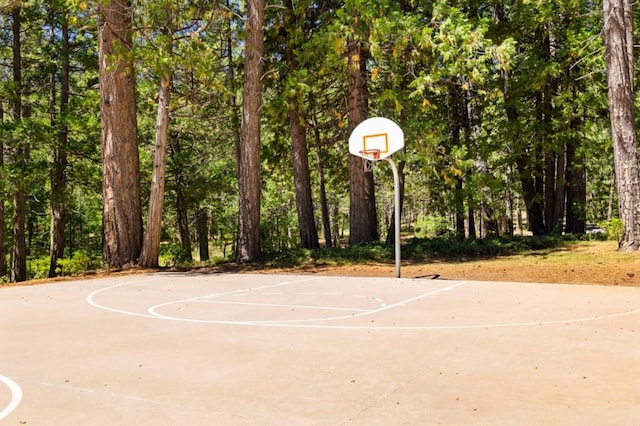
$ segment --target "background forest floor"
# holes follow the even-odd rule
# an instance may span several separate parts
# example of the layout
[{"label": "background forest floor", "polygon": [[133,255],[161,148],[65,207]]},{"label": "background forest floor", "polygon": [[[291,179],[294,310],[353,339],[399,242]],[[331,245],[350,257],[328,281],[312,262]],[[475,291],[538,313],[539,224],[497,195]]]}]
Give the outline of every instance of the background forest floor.
[{"label": "background forest floor", "polygon": [[[401,276],[405,278],[543,283],[617,285],[640,287],[640,252],[635,253],[619,252],[615,241],[576,241],[554,247],[526,251],[516,254],[488,256],[451,256],[426,255],[402,261]],[[332,259],[330,254],[327,258],[290,263],[280,260],[271,260],[243,265],[225,263],[215,266],[196,268],[161,268],[157,270],[134,268],[121,271],[90,271],[81,275],[27,281],[20,285],[40,284],[54,281],[97,278],[114,275],[124,275],[146,273],[156,271],[188,271],[204,273],[215,272],[286,274],[314,274],[332,276],[394,277],[395,267],[393,260],[385,261]]]},{"label": "background forest floor", "polygon": [[[401,271],[402,277],[411,278],[419,277],[437,279],[553,283],[640,286],[640,253],[627,253],[618,251],[616,241],[581,241],[550,249],[530,251],[522,254],[499,256],[476,259],[429,258],[419,261],[403,261]],[[359,264],[339,265],[307,265],[283,268],[263,268],[259,272],[272,273],[310,273],[341,276],[366,276],[393,277],[395,269],[393,262],[367,262]]]}]

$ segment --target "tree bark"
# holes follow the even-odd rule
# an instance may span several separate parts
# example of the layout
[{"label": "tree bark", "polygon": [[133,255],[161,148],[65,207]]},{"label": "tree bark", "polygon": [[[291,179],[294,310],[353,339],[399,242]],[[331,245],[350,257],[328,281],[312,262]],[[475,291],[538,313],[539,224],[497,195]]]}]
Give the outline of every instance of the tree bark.
[{"label": "tree bark", "polygon": [[70,52],[67,16],[63,16],[61,32],[62,40],[62,56],[59,120],[56,120],[55,107],[55,75],[52,81],[52,123],[57,130],[57,142],[53,151],[53,162],[51,176],[51,219],[50,242],[50,260],[49,277],[55,277],[58,273],[58,260],[63,258],[65,245],[66,201],[66,187],[67,181],[66,170],[68,165],[67,156],[68,128],[66,121],[66,117],[69,100],[69,87],[70,67],[69,58]]},{"label": "tree bark", "polygon": [[614,165],[618,195],[619,213],[623,223],[623,230],[619,244],[620,251],[637,251],[640,247],[640,179],[638,167],[637,144],[634,120],[634,97],[632,25],[632,5],[630,0],[603,0],[604,32],[608,85],[608,91],[611,127],[613,139]]},{"label": "tree bark", "polygon": [[99,66],[101,101],[103,202],[103,260],[111,268],[121,268],[137,263],[142,243],[142,222],[136,113],[135,90],[135,72],[132,59],[128,56],[132,45],[132,12],[130,0],[112,0],[107,4],[101,4],[98,9],[99,15]]},{"label": "tree bark", "polygon": [[238,238],[236,248],[236,261],[245,262],[257,259],[261,253],[260,240],[260,147],[261,139],[260,110],[262,103],[262,77],[263,67],[265,0],[248,0],[247,24],[247,37],[245,43],[245,70],[242,120],[241,129],[241,140],[237,150],[238,159],[237,164],[239,203]]},{"label": "tree bark", "polygon": [[[379,241],[377,222],[377,215],[374,188],[373,173],[364,172],[362,159],[349,154],[350,214],[350,225],[349,244],[353,245],[361,243]],[[348,115],[349,119],[348,134],[351,134],[358,125],[368,117],[368,98],[366,72],[366,52],[363,48],[361,42],[352,40],[347,44],[348,66]]]},{"label": "tree bark", "polygon": [[[579,153],[580,141],[578,136],[572,136],[567,143],[567,158],[566,181],[567,190],[566,211],[566,221],[565,232],[573,234],[584,234],[586,229],[586,161],[584,155]],[[570,124],[572,131],[572,135],[577,135],[577,130],[580,125],[580,120],[573,118]]]},{"label": "tree bark", "polygon": [[311,188],[308,158],[308,152],[305,135],[305,130],[301,122],[301,116],[295,109],[289,110],[289,119],[292,144],[293,169],[296,204],[297,208],[298,224],[301,246],[305,248],[312,249],[319,247],[318,235],[315,220]]},{"label": "tree bark", "polygon": [[171,77],[169,73],[161,76],[160,81],[156,126],[155,144],[154,149],[152,178],[146,231],[144,237],[139,263],[143,267],[153,268],[158,267],[159,260],[165,187],[166,173],[167,140],[168,136],[170,99],[171,93]]},{"label": "tree bark", "polygon": [[[514,161],[521,181],[523,197],[526,206],[528,227],[535,236],[545,234],[543,203],[541,197],[544,190],[541,167],[537,164],[542,156],[538,148],[534,146],[532,154],[523,144],[519,130],[520,126],[517,107],[511,94],[510,72],[502,70],[501,74],[503,82],[503,95],[506,116],[510,128],[514,129],[511,138],[511,145],[510,149],[514,156]],[[508,22],[503,2],[493,2],[493,18],[497,24]]]},{"label": "tree bark", "polygon": [[329,248],[333,247],[333,242],[329,210],[326,191],[326,182],[324,174],[324,166],[323,162],[321,138],[317,120],[315,115],[312,116],[314,127],[314,133],[316,149],[316,157],[318,172],[319,186],[322,221],[323,225],[322,225],[325,242],[325,246]]},{"label": "tree bark", "polygon": [[[16,145],[13,150],[13,156],[12,160],[18,172],[13,182],[14,188],[14,213],[12,229],[13,240],[12,245],[11,274],[10,281],[15,282],[25,281],[27,277],[26,262],[27,258],[26,239],[26,193],[24,177],[27,164],[27,140],[21,139],[15,141]],[[13,83],[15,87],[15,93],[13,103],[13,120],[15,124],[19,123],[23,117],[22,90],[22,67],[21,44],[21,7],[16,7],[11,10],[13,40],[12,44],[13,56]]]},{"label": "tree bark", "polygon": [[[539,117],[542,146],[544,154],[544,172],[540,179],[544,178],[544,210],[545,234],[556,234],[562,232],[562,220],[564,216],[565,202],[565,150],[564,141],[554,139],[554,129],[553,120],[555,113],[553,99],[557,92],[558,82],[552,79],[545,82],[544,89],[540,91],[538,103],[539,107]],[[537,34],[544,61],[551,64],[555,57],[555,36],[549,27],[543,26]]]},{"label": "tree bark", "polygon": [[[466,112],[464,108],[464,102],[460,88],[455,83],[451,82],[448,85],[448,125],[450,141],[449,143],[451,148],[460,146],[461,140],[462,127],[465,123],[466,117]],[[465,239],[464,219],[465,213],[463,188],[464,190],[464,181],[462,175],[456,175],[451,177],[454,182],[453,190],[453,198],[455,218],[455,238],[461,241]]]},{"label": "tree bark", "polygon": [[[175,187],[176,195],[175,204],[176,218],[181,247],[180,261],[192,261],[192,247],[189,229],[188,210],[188,205],[186,199],[186,178],[184,169],[177,167],[173,168],[173,174],[175,181]],[[182,150],[178,133],[174,133],[171,138],[172,158],[179,158]]]},{"label": "tree bark", "polygon": [[[8,271],[7,269],[6,256],[6,227],[5,204],[6,189],[4,183],[0,183],[0,277],[6,276]],[[0,170],[4,169],[4,142],[2,138],[0,138]],[[0,95],[0,126],[4,121],[4,100]]]},{"label": "tree bark", "polygon": [[198,237],[199,249],[199,256],[201,263],[210,259],[209,248],[209,219],[207,210],[201,207],[196,214],[196,225]]},{"label": "tree bark", "polygon": [[[295,94],[290,100],[288,115],[292,147],[292,157],[294,184],[300,240],[302,248],[314,249],[319,247],[318,235],[314,212],[308,156],[308,149],[306,139],[306,131],[303,121],[303,117],[300,111],[300,103]],[[286,40],[285,54],[289,75],[290,76],[298,70],[298,63],[295,53],[295,40],[292,36]],[[295,12],[292,0],[285,1],[288,12],[286,23],[288,28],[293,30],[300,27]]]}]

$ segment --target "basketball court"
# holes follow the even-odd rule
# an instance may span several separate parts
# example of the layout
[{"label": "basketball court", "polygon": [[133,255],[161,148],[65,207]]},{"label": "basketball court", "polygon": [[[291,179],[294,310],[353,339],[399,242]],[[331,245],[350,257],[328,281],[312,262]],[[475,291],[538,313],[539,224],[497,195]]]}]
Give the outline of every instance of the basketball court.
[{"label": "basketball court", "polygon": [[160,273],[144,275],[57,283],[34,286],[0,288],[0,425],[335,425],[523,425],[637,425],[640,409],[640,288],[456,281],[410,279],[240,274]]}]

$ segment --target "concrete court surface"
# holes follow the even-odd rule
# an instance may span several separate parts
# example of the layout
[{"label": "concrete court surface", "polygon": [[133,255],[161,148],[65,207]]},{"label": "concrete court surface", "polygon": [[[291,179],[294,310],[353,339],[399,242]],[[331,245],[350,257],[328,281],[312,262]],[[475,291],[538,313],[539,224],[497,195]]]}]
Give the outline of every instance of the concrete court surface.
[{"label": "concrete court surface", "polygon": [[406,279],[234,274],[161,273],[18,287],[0,287],[0,425],[636,425],[640,423],[640,288]]}]

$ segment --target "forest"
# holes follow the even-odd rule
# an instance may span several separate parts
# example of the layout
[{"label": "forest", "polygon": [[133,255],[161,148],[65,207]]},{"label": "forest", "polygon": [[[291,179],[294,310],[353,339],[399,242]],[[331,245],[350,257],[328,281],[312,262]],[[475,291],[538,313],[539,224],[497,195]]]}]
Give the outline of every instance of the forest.
[{"label": "forest", "polygon": [[[403,233],[421,238],[482,239],[496,236],[585,234],[591,225],[612,226],[622,215],[610,116],[612,72],[607,72],[606,24],[601,3],[587,0],[85,0],[1,0],[0,17],[0,280],[14,282],[73,273],[80,269],[203,263],[227,260],[245,262],[293,247],[338,247],[393,240],[393,178],[384,161],[365,172],[362,160],[348,154],[348,137],[366,117],[384,116],[398,123],[405,133],[405,149],[395,155],[400,173]],[[626,29],[632,29],[633,14],[628,9]]]}]

